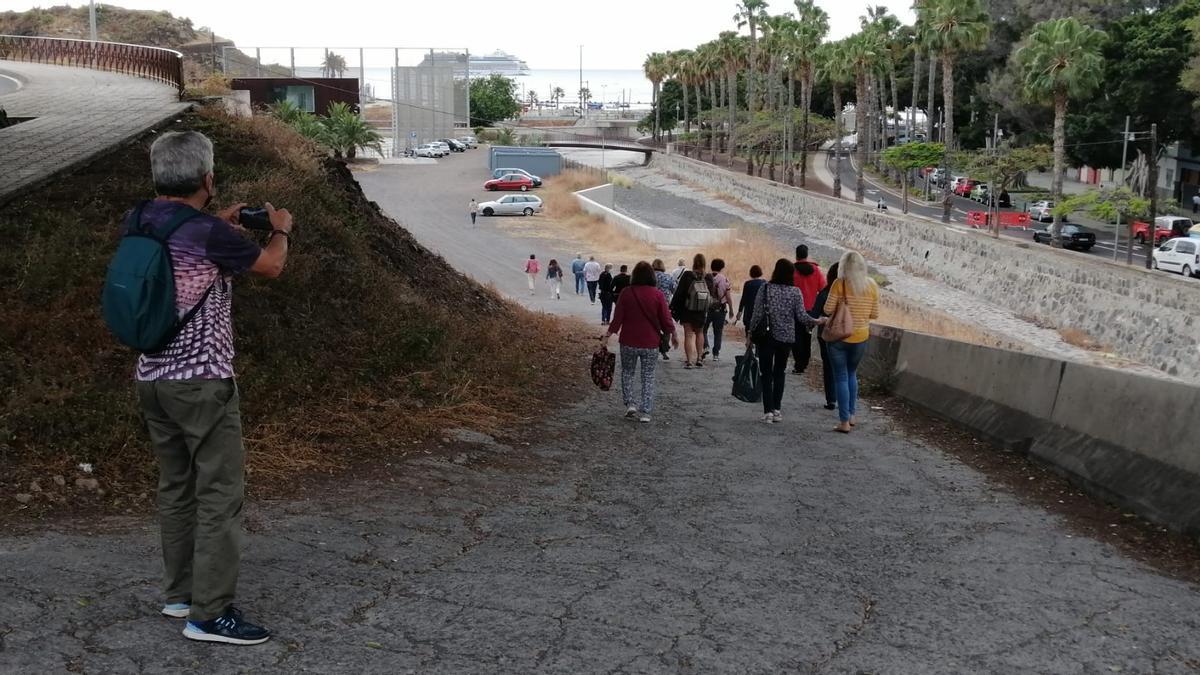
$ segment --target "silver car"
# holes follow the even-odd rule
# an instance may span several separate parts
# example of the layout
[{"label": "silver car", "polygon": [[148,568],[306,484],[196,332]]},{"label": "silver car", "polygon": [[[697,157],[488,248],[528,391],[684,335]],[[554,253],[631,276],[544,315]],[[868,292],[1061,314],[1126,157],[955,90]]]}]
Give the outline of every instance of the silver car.
[{"label": "silver car", "polygon": [[478,207],[480,213],[485,216],[504,215],[520,215],[529,216],[542,211],[543,203],[539,197],[525,194],[514,194],[505,196],[497,200],[480,203]]},{"label": "silver car", "polygon": [[465,136],[455,139],[469,148],[475,148],[478,146],[478,142],[474,136]]}]

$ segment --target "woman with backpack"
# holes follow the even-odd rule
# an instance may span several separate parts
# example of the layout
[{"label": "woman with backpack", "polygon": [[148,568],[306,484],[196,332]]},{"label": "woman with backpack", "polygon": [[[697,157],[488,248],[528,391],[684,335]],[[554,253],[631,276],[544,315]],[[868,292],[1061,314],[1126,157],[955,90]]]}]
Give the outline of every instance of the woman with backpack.
[{"label": "woman with backpack", "polygon": [[676,290],[669,306],[672,313],[684,327],[684,336],[685,368],[703,367],[701,356],[703,348],[704,327],[711,301],[709,290],[704,278],[707,265],[705,255],[695,254],[692,269],[686,271],[680,276]]},{"label": "woman with backpack", "polygon": [[870,332],[870,321],[878,318],[878,286],[868,275],[867,265],[862,255],[855,251],[847,251],[840,260],[837,280],[830,284],[828,296],[823,306],[824,314],[835,318],[840,307],[848,310],[852,319],[852,329],[844,338],[830,334],[828,349],[833,370],[839,420],[835,431],[848,434],[855,425],[857,394],[857,368],[865,354]]},{"label": "woman with backpack", "polygon": [[612,268],[612,263],[604,265],[604,270],[601,274],[598,281],[599,297],[602,307],[602,325],[608,325],[610,321],[615,296],[613,287],[614,279],[611,272]]},{"label": "woman with backpack", "polygon": [[547,281],[550,288],[550,295],[551,299],[561,299],[561,289],[563,277],[563,271],[556,259],[551,259],[547,266]]},{"label": "woman with backpack", "polygon": [[[620,293],[608,332],[605,339],[610,340],[613,334],[619,334],[622,390],[627,418],[638,417],[640,423],[649,423],[655,397],[655,376],[658,354],[663,343],[669,340],[671,345],[677,345],[677,338],[666,300],[658,290],[655,275],[650,263],[641,260],[634,268],[630,285]],[[641,364],[640,394],[634,390],[635,369]]]},{"label": "woman with backpack", "polygon": [[524,270],[527,278],[530,295],[535,295],[536,291],[536,279],[540,271],[540,266],[535,254],[530,254],[529,258],[526,263]]},{"label": "woman with backpack", "polygon": [[756,295],[751,317],[746,326],[747,346],[754,344],[757,350],[762,378],[764,417],[765,423],[778,423],[782,421],[780,409],[784,389],[788,356],[795,342],[797,325],[812,327],[826,324],[826,319],[814,319],[805,311],[804,302],[800,289],[794,286],[794,264],[786,258],[781,258],[776,263],[769,282],[760,288]]}]

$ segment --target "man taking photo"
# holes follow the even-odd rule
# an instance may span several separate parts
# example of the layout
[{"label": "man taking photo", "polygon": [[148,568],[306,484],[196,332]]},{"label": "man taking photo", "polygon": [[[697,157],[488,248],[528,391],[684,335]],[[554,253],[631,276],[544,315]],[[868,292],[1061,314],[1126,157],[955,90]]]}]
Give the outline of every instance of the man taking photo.
[{"label": "man taking photo", "polygon": [[158,506],[160,512],[166,617],[188,618],[183,633],[188,639],[242,645],[259,644],[269,639],[271,632],[246,620],[234,604],[239,569],[244,488],[244,453],[237,388],[232,363],[234,352],[231,309],[232,279],[247,272],[270,278],[279,277],[286,262],[293,221],[287,210],[266,206],[272,231],[264,249],[243,235],[239,220],[240,203],[213,215],[203,212],[216,195],[212,141],[199,132],[172,132],[162,135],[151,147],[151,170],[157,198],[138,207],[133,214],[144,230],[166,236],[175,280],[175,307],[183,322],[163,349],[140,355],[136,368],[137,395],[159,465]]}]

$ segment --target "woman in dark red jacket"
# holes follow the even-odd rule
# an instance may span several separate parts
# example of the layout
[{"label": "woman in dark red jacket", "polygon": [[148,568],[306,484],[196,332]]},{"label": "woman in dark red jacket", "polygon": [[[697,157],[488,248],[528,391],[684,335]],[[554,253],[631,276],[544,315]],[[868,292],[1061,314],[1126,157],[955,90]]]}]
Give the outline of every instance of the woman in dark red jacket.
[{"label": "woman in dark red jacket", "polygon": [[[634,266],[631,283],[619,296],[606,339],[610,340],[612,335],[619,333],[622,392],[628,418],[638,417],[640,422],[649,423],[655,392],[655,373],[662,335],[668,334],[673,347],[678,345],[675,326],[663,294],[658,290],[655,275],[650,263],[643,261]],[[634,397],[634,371],[640,361],[641,371],[641,398]]]}]

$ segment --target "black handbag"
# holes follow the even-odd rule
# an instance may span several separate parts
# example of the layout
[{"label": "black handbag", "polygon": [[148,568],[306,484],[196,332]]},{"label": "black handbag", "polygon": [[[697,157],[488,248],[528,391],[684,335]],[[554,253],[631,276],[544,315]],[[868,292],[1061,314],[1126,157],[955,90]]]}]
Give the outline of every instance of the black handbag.
[{"label": "black handbag", "polygon": [[752,332],[752,339],[756,342],[763,342],[770,338],[772,329],[771,324],[771,318],[769,301],[769,284],[765,284],[760,291],[760,292],[768,295],[764,295],[763,309],[765,320],[758,324]]}]

